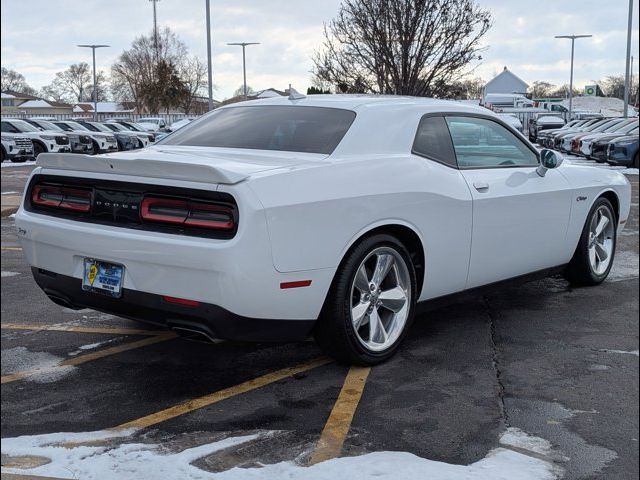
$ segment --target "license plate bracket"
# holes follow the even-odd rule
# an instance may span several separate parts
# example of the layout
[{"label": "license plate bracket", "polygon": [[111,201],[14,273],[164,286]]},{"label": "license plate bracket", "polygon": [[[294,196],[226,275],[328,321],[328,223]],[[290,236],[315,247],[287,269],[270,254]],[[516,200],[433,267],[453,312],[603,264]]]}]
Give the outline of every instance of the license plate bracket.
[{"label": "license plate bracket", "polygon": [[91,258],[83,258],[83,275],[82,290],[98,293],[116,298],[122,297],[122,289],[125,267],[122,265],[114,263]]}]

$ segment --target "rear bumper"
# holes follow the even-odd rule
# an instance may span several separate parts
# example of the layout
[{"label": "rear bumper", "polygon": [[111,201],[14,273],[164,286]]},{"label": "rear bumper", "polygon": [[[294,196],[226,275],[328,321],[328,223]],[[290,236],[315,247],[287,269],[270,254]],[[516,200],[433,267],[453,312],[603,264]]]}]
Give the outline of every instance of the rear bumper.
[{"label": "rear bumper", "polygon": [[216,338],[240,341],[291,341],[304,340],[314,325],[314,320],[257,319],[236,315],[219,306],[205,303],[194,306],[185,306],[164,301],[162,296],[124,288],[121,298],[113,298],[108,296],[82,290],[80,279],[32,267],[32,273],[37,284],[54,302],[70,308],[89,308],[131,319],[182,331],[199,332],[210,338]]}]

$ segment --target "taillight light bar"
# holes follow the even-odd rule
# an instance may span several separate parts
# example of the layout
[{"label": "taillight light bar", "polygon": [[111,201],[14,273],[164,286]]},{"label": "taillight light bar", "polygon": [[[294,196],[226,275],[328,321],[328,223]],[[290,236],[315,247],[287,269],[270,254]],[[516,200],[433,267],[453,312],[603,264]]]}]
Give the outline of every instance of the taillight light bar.
[{"label": "taillight light bar", "polygon": [[91,207],[91,190],[87,190],[50,185],[36,185],[32,190],[31,197],[31,201],[33,205],[74,211],[79,212],[89,212]]},{"label": "taillight light bar", "polygon": [[179,225],[190,227],[230,231],[235,227],[233,210],[229,207],[196,201],[158,197],[145,197],[141,203],[140,214],[143,221]]}]

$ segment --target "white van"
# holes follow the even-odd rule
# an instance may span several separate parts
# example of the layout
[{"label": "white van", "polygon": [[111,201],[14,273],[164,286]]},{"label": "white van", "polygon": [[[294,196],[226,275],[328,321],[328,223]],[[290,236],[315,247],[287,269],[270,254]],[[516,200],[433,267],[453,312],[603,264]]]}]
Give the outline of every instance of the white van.
[{"label": "white van", "polygon": [[489,93],[482,100],[481,106],[482,105],[488,108],[523,108],[534,107],[534,102],[527,98],[521,94],[501,94]]}]

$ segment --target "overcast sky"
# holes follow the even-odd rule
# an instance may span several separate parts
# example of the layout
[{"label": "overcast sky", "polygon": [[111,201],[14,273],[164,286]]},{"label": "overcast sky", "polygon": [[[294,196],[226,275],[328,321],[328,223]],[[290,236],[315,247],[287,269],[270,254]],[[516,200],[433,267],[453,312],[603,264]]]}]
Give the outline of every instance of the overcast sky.
[{"label": "overcast sky", "polygon": [[[553,39],[558,34],[592,34],[593,38],[576,41],[575,80],[579,87],[603,76],[624,73],[628,6],[628,0],[476,0],[481,6],[493,11],[494,25],[485,38],[486,50],[474,74],[489,80],[506,65],[527,82],[545,80],[555,84],[569,83],[570,40]],[[90,50],[74,47],[80,43],[108,43],[112,48],[98,50],[97,68],[107,70],[122,50],[127,48],[135,36],[152,31],[152,3],[148,0],[1,0],[1,66],[20,71],[34,88],[39,88],[50,82],[54,75],[72,63],[91,60]],[[321,43],[323,22],[328,22],[337,12],[341,0],[211,0],[214,83],[214,96],[220,100],[229,97],[242,82],[241,48],[227,46],[226,42],[257,41],[262,44],[247,48],[247,68],[248,84],[257,90],[270,87],[285,89],[289,83],[302,92],[310,85],[311,56]],[[170,26],[195,54],[206,60],[205,0],[160,0],[157,5],[159,27]],[[634,0],[634,12],[632,54],[635,58],[634,75],[638,75],[638,0]]]}]

